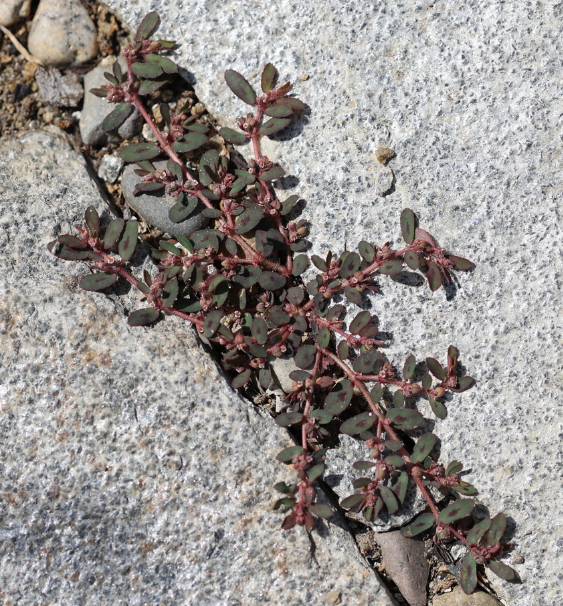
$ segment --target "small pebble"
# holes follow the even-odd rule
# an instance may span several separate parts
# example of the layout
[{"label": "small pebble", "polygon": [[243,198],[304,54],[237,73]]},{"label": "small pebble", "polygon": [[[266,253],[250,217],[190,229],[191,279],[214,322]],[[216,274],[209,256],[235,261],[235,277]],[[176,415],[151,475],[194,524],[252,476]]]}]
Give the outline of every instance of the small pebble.
[{"label": "small pebble", "polygon": [[49,111],[45,111],[42,115],[42,117],[45,123],[50,124],[54,119],[54,113]]},{"label": "small pebble", "polygon": [[513,553],[511,560],[512,560],[512,563],[517,564],[523,564],[525,561],[525,559],[521,554],[517,553]]},{"label": "small pebble", "polygon": [[300,77],[300,79],[303,81],[307,81],[309,78],[309,74],[304,73],[304,75],[303,73]]},{"label": "small pebble", "polygon": [[21,20],[29,17],[31,4],[31,0],[2,0],[0,3],[0,24],[8,27]]},{"label": "small pebble", "polygon": [[451,592],[435,596],[434,597],[432,602],[433,606],[503,606],[500,602],[490,595],[482,591],[478,591],[467,596],[459,586],[458,586]]},{"label": "small pebble", "polygon": [[379,162],[383,164],[386,164],[389,160],[395,156],[395,152],[392,149],[384,147],[386,148],[379,148],[376,152],[376,157]]},{"label": "small pebble", "polygon": [[393,184],[394,179],[394,175],[391,169],[386,167],[382,167],[382,170],[378,171],[376,179],[376,189],[377,195],[382,196],[390,190]]},{"label": "small pebble", "polygon": [[330,591],[325,594],[324,593],[323,599],[329,604],[336,606],[340,604],[341,604],[341,595],[339,591]]},{"label": "small pebble", "polygon": [[39,59],[46,65],[74,65],[83,63],[95,58],[98,52],[97,35],[94,24],[80,0],[41,0],[34,17],[28,39],[28,49],[30,53]]},{"label": "small pebble", "polygon": [[57,69],[53,67],[41,67],[36,70],[35,76],[41,95],[46,103],[58,107],[76,107],[82,99],[84,94],[84,90],[77,75],[73,73],[69,73],[64,75]]},{"label": "small pebble", "polygon": [[145,123],[143,126],[142,130],[142,134],[144,139],[149,142],[156,142],[157,138],[155,134],[152,130],[149,125]]},{"label": "small pebble", "polygon": [[98,176],[105,181],[112,184],[116,182],[124,165],[124,161],[118,156],[107,154],[102,159],[98,171]]}]

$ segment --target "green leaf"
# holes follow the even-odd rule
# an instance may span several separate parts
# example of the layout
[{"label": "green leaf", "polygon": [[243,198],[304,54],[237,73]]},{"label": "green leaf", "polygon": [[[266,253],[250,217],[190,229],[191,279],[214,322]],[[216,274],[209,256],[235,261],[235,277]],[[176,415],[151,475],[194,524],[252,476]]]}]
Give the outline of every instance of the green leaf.
[{"label": "green leaf", "polygon": [[310,261],[307,255],[301,255],[294,257],[293,264],[292,275],[298,276],[305,272],[310,265]]},{"label": "green leaf", "polygon": [[297,195],[293,195],[289,197],[282,203],[282,208],[280,212],[281,215],[284,216],[290,213],[294,206],[298,201],[299,200],[299,196]]},{"label": "green leaf", "polygon": [[422,463],[430,453],[436,444],[437,438],[434,434],[429,433],[423,435],[417,442],[412,452],[411,457],[411,461],[414,463]]},{"label": "green leaf", "polygon": [[[178,202],[170,209],[169,213],[169,217],[172,222],[178,223],[184,220],[195,211],[198,205],[198,199],[194,196],[188,198],[187,204],[185,205],[179,202]],[[193,245],[190,244],[191,248],[191,253],[193,250]]]},{"label": "green leaf", "polygon": [[372,388],[371,392],[371,396],[375,403],[379,402],[382,398],[383,394],[383,388],[381,384],[377,384]]},{"label": "green leaf", "polygon": [[416,368],[416,359],[413,355],[409,355],[406,359],[404,365],[403,371],[403,375],[405,380],[410,380],[414,376]]},{"label": "green leaf", "polygon": [[290,322],[290,316],[283,311],[282,308],[278,306],[275,306],[270,309],[268,316],[269,321],[274,324],[278,326],[282,326]]},{"label": "green leaf", "polygon": [[381,369],[383,362],[382,355],[379,351],[372,349],[361,355],[353,362],[353,368],[357,373],[367,374],[378,373]]},{"label": "green leaf", "polygon": [[250,288],[257,282],[262,270],[259,266],[254,267],[249,267],[241,268],[242,273],[235,276],[232,280],[237,283],[243,288],[247,289]]},{"label": "green leaf", "polygon": [[177,298],[179,291],[179,287],[177,279],[174,279],[167,282],[163,289],[163,293],[162,302],[163,306],[167,308],[172,306]]},{"label": "green leaf", "polygon": [[466,538],[467,545],[479,545],[480,541],[489,528],[491,524],[491,518],[485,518],[480,522],[475,525],[468,534]]},{"label": "green leaf", "polygon": [[147,40],[158,28],[160,24],[160,18],[157,12],[153,11],[147,14],[143,19],[136,32],[135,36],[135,40],[138,41]]},{"label": "green leaf", "polygon": [[261,345],[265,344],[268,338],[268,330],[267,325],[264,319],[260,316],[256,316],[253,320],[251,330],[252,335],[256,340]]},{"label": "green leaf", "polygon": [[348,359],[349,355],[349,348],[348,344],[344,341],[342,341],[338,344],[337,349],[337,353],[340,359],[344,360]]},{"label": "green leaf", "polygon": [[365,470],[370,469],[376,464],[372,461],[365,461],[361,460],[363,461],[357,461],[351,466],[355,469],[360,470]]},{"label": "green leaf", "polygon": [[459,486],[452,485],[451,488],[460,494],[466,496],[474,496],[477,494],[477,490],[472,486],[469,483],[461,481]]},{"label": "green leaf", "polygon": [[118,278],[118,275],[108,272],[98,272],[100,273],[91,274],[84,276],[80,281],[79,286],[86,291],[99,291],[114,285]]},{"label": "green leaf", "polygon": [[243,387],[248,382],[251,377],[251,373],[252,373],[251,369],[246,369],[234,378],[231,384],[234,389],[238,389]]},{"label": "green leaf", "polygon": [[313,263],[320,271],[324,272],[328,271],[328,268],[325,262],[320,256],[316,255],[312,255],[311,259]]},{"label": "green leaf", "polygon": [[210,247],[217,251],[219,247],[219,237],[223,238],[223,234],[217,230],[211,229],[205,229],[194,232],[191,236],[191,240],[193,241],[195,249],[205,249]]},{"label": "green leaf", "polygon": [[108,93],[108,91],[104,89],[98,88],[93,88],[89,90],[90,93],[98,97],[107,97]]},{"label": "green leaf", "polygon": [[[287,497],[289,498],[283,498],[278,500],[274,505],[273,510],[277,510],[281,507],[291,507],[295,504],[296,500],[295,498],[291,498]],[[291,527],[295,525],[295,521],[291,526],[287,527]]]},{"label": "green leaf", "polygon": [[280,482],[275,485],[274,484],[274,489],[284,494],[294,494],[295,492],[296,486],[294,485],[288,485],[284,482]]},{"label": "green leaf", "polygon": [[134,220],[131,220],[126,222],[124,230],[118,246],[118,253],[124,261],[129,261],[133,254],[137,243],[138,226],[138,222]]},{"label": "green leaf", "polygon": [[358,246],[359,251],[361,256],[369,263],[373,262],[375,255],[375,251],[372,245],[365,241],[361,241]]},{"label": "green leaf", "polygon": [[296,353],[294,360],[296,366],[302,369],[309,369],[313,367],[315,359],[316,351],[315,346],[306,344],[300,346]]},{"label": "green leaf", "polygon": [[400,504],[401,504],[405,501],[408,485],[409,479],[407,474],[405,472],[401,472],[392,488],[395,493]]},{"label": "green leaf", "polygon": [[148,80],[144,80],[141,84],[139,88],[139,95],[148,95],[153,93],[160,89],[164,85],[169,82],[169,77],[167,74],[163,74],[155,79]]},{"label": "green leaf", "polygon": [[209,129],[205,124],[197,123],[191,123],[184,127],[189,131],[201,133],[206,133],[210,130]]},{"label": "green leaf", "polygon": [[69,248],[76,249],[84,249],[88,248],[88,245],[80,239],[76,237],[71,235],[66,234],[59,237],[58,240],[59,243]]},{"label": "green leaf", "polygon": [[266,109],[264,113],[268,116],[279,118],[291,116],[293,114],[293,110],[289,107],[285,105],[274,105]]},{"label": "green leaf", "polygon": [[340,428],[340,432],[348,435],[355,435],[368,430],[372,427],[376,419],[372,413],[364,412],[349,419],[342,424]]},{"label": "green leaf", "polygon": [[422,380],[422,386],[424,390],[430,390],[432,386],[432,377],[429,373],[425,373]]},{"label": "green leaf", "polygon": [[498,513],[495,517],[492,518],[490,527],[485,537],[485,541],[487,545],[495,546],[499,543],[505,531],[507,522],[506,516],[502,513]]},{"label": "green leaf", "polygon": [[283,462],[291,462],[294,456],[297,456],[303,453],[303,447],[299,446],[294,446],[287,448],[280,452],[276,457],[277,460]]},{"label": "green leaf", "polygon": [[446,507],[439,515],[439,521],[446,524],[451,524],[455,521],[460,519],[470,514],[475,506],[475,502],[471,499],[461,499],[456,501],[455,501]]},{"label": "green leaf", "polygon": [[158,65],[150,63],[146,63],[134,62],[131,66],[131,71],[136,75],[142,78],[153,79],[158,77],[163,74],[163,69]]},{"label": "green leaf", "polygon": [[221,320],[225,314],[223,310],[214,310],[207,315],[204,322],[203,327],[203,332],[205,337],[209,338],[213,337],[219,327]]},{"label": "green leaf", "polygon": [[291,118],[272,118],[264,123],[260,129],[260,134],[265,135],[272,135],[286,127],[291,122]]},{"label": "green leaf", "polygon": [[417,270],[419,267],[419,260],[417,254],[413,251],[407,251],[404,256],[405,263],[406,263],[409,268],[413,270]]},{"label": "green leaf", "polygon": [[446,476],[456,475],[457,474],[463,469],[463,465],[458,461],[457,460],[453,460],[453,461],[449,463],[446,469]]},{"label": "green leaf", "polygon": [[445,405],[441,402],[432,398],[428,398],[428,401],[431,408],[436,417],[443,420],[447,417],[447,409]]},{"label": "green leaf", "polygon": [[243,234],[248,232],[255,228],[262,219],[263,217],[263,212],[261,208],[257,207],[254,207],[246,209],[242,214],[237,217],[237,225],[235,232],[239,234]]},{"label": "green leaf", "polygon": [[134,191],[134,195],[145,193],[153,193],[160,190],[164,190],[165,186],[164,184],[156,182],[140,182],[135,185]]},{"label": "green leaf", "polygon": [[145,57],[145,61],[150,64],[154,64],[160,67],[162,71],[169,74],[173,74],[178,73],[178,67],[173,61],[166,57],[160,55],[154,54],[146,54]]},{"label": "green leaf", "polygon": [[419,516],[412,522],[408,525],[402,528],[401,529],[401,534],[407,538],[411,538],[429,529],[435,524],[435,520],[433,514],[429,513],[426,513]]},{"label": "green leaf", "polygon": [[380,491],[380,495],[388,511],[391,515],[395,513],[399,508],[399,503],[395,494],[389,487],[385,486],[380,486],[379,491]]},{"label": "green leaf", "polygon": [[403,443],[397,440],[387,440],[382,444],[388,449],[394,451],[398,451],[403,447]]},{"label": "green leaf", "polygon": [[261,77],[261,87],[263,92],[266,93],[270,91],[273,87],[275,80],[277,71],[275,67],[269,62],[264,68]]},{"label": "green leaf", "polygon": [[319,463],[311,468],[308,473],[307,475],[308,479],[310,482],[314,481],[320,477],[323,473],[325,468],[325,466],[323,463]]},{"label": "green leaf", "polygon": [[303,414],[299,412],[285,412],[280,414],[275,418],[275,422],[279,425],[283,427],[287,427],[298,422],[302,420]]},{"label": "green leaf", "polygon": [[152,323],[157,320],[160,314],[158,311],[152,308],[143,308],[145,309],[138,310],[131,313],[128,319],[128,324],[131,326],[141,326],[146,325]]},{"label": "green leaf", "polygon": [[305,109],[305,104],[301,101],[295,98],[290,97],[279,98],[276,104],[282,104],[292,108],[295,111],[301,111]]},{"label": "green leaf", "polygon": [[324,519],[329,519],[333,514],[331,507],[325,504],[316,503],[309,507],[310,511],[317,516]]},{"label": "green leaf", "polygon": [[460,584],[465,594],[469,595],[475,590],[477,583],[477,567],[476,562],[471,553],[466,553],[462,562],[460,576]]},{"label": "green leaf", "polygon": [[442,282],[442,274],[437,264],[432,261],[428,261],[428,271],[426,272],[426,276],[428,280],[431,291],[436,291],[441,286]]},{"label": "green leaf", "polygon": [[304,300],[305,293],[302,287],[292,287],[288,289],[286,297],[289,302],[296,305],[300,304]]},{"label": "green leaf", "polygon": [[354,334],[358,334],[362,328],[364,328],[369,322],[371,318],[371,315],[369,311],[363,311],[358,313],[354,319],[349,326],[349,331]]},{"label": "green leaf", "polygon": [[122,232],[125,225],[124,219],[120,218],[116,218],[111,222],[106,230],[103,241],[105,250],[112,248],[117,242]]},{"label": "green leaf", "polygon": [[47,247],[49,251],[53,253],[56,257],[65,260],[83,260],[88,259],[88,252],[84,250],[75,250],[63,245],[57,241],[53,241],[48,243]]},{"label": "green leaf", "polygon": [[345,509],[349,509],[362,503],[365,499],[365,494],[355,494],[345,498],[340,502],[340,506]]},{"label": "green leaf", "polygon": [[245,134],[235,130],[227,127],[224,127],[219,130],[219,135],[229,142],[234,144],[239,145],[246,143],[248,139]]},{"label": "green leaf", "polygon": [[133,112],[134,108],[132,104],[126,103],[119,103],[103,121],[102,128],[107,132],[117,129]]},{"label": "green leaf", "polygon": [[171,146],[173,150],[179,153],[184,153],[195,150],[208,142],[208,138],[205,134],[196,132],[192,132],[185,136],[183,140],[175,143]]},{"label": "green leaf", "polygon": [[422,414],[418,411],[410,409],[392,409],[387,412],[386,417],[391,420],[394,426],[403,429],[414,429],[422,423],[424,419]]},{"label": "green leaf", "polygon": [[274,166],[273,168],[260,174],[260,178],[265,181],[272,181],[281,178],[286,174],[283,168],[279,166]]},{"label": "green leaf", "polygon": [[120,155],[123,160],[127,162],[137,162],[141,160],[149,160],[157,157],[161,152],[160,148],[156,145],[152,143],[141,143],[139,144],[135,144],[129,145],[121,150]]},{"label": "green leaf", "polygon": [[384,275],[392,276],[397,274],[401,272],[403,267],[402,261],[398,259],[387,260],[379,269],[379,272]]},{"label": "green leaf", "polygon": [[385,463],[394,467],[399,468],[403,467],[405,464],[405,462],[401,456],[397,455],[390,455],[386,457],[385,456],[384,461]]},{"label": "green leaf", "polygon": [[266,390],[270,387],[272,380],[272,374],[270,368],[263,368],[259,370],[259,382],[262,388]]},{"label": "green leaf", "polygon": [[410,243],[414,240],[415,236],[415,226],[416,228],[415,215],[411,209],[406,208],[402,211],[400,221],[402,234],[405,242]]},{"label": "green leaf", "polygon": [[452,255],[447,255],[447,257],[454,265],[456,269],[462,271],[466,271],[470,270],[473,266],[472,262],[466,259]]},{"label": "green leaf", "polygon": [[263,271],[260,275],[258,279],[259,284],[266,290],[276,290],[283,287],[286,282],[286,278],[280,274],[276,272],[270,271]]},{"label": "green leaf", "polygon": [[311,412],[309,416],[312,418],[317,420],[321,425],[329,423],[333,419],[333,415],[327,411],[318,409]]},{"label": "green leaf", "polygon": [[334,389],[328,394],[325,400],[324,407],[327,411],[334,415],[337,415],[344,411],[350,404],[353,394],[353,388],[351,382],[347,379],[345,379],[335,385]]},{"label": "green leaf", "polygon": [[253,105],[256,99],[256,94],[251,86],[241,74],[233,70],[227,70],[224,75],[226,83],[233,93],[243,101],[249,105]]},{"label": "green leaf", "polygon": [[491,560],[486,566],[495,574],[501,578],[508,581],[513,580],[516,576],[515,570],[503,563],[499,561]]},{"label": "green leaf", "polygon": [[446,375],[445,371],[439,362],[435,358],[428,357],[426,360],[426,364],[429,370],[437,379],[442,380],[446,379]]},{"label": "green leaf", "polygon": [[468,389],[474,384],[475,380],[473,377],[468,376],[464,376],[459,379],[457,387],[452,389],[452,391],[456,393],[460,393]]},{"label": "green leaf", "polygon": [[90,205],[85,212],[85,219],[89,232],[95,237],[99,234],[99,216],[94,206]]},{"label": "green leaf", "polygon": [[327,347],[330,341],[331,335],[330,331],[325,325],[318,331],[317,338],[317,344],[323,349]]},{"label": "green leaf", "polygon": [[354,252],[350,252],[346,257],[342,265],[341,270],[341,277],[345,279],[350,277],[354,275],[358,270],[361,263],[361,259],[359,255]]}]

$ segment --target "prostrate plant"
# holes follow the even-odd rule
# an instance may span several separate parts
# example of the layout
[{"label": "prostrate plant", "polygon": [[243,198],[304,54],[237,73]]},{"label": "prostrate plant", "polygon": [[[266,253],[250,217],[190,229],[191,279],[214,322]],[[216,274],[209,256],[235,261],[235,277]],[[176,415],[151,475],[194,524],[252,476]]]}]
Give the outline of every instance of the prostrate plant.
[{"label": "prostrate plant", "polygon": [[[206,126],[162,103],[159,108],[167,126],[160,132],[140,98],[159,90],[178,69],[163,53],[176,43],[149,39],[160,23],[155,12],[145,16],[125,54],[128,72],[123,74],[117,61],[106,77],[109,84],[92,92],[118,104],[105,120],[104,128],[114,130],[138,107],[157,140],[124,147],[121,158],[138,164],[137,174],[144,176],[136,192],[167,192],[176,199],[169,218],[176,223],[200,212],[212,225],[174,243],[164,240],[152,254],[159,264],[156,278],[145,271],[142,280],[134,277],[127,266],[137,243],[137,221],[115,218],[102,235],[97,211],[90,206],[78,236],[62,235],[48,247],[58,258],[88,261],[91,270],[79,283],[84,290],[98,291],[111,287],[121,276],[145,295],[148,307],[132,312],[127,322],[134,327],[155,322],[163,312],[181,317],[194,325],[202,340],[219,351],[224,369],[237,374],[231,384],[239,390],[251,382],[266,390],[273,382],[272,364],[281,354],[293,357],[297,369],[289,374],[294,383],[287,397],[288,409],[275,418],[277,423],[299,435],[299,444],[279,452],[277,459],[293,466],[297,476],[294,484],[278,483],[275,488],[284,495],[274,506],[290,510],[281,527],[303,526],[310,532],[317,517],[331,518],[331,507],[315,502],[314,482],[323,476],[328,428],[343,420],[339,431],[365,441],[366,459],[353,464],[367,474],[353,483],[358,492],[342,500],[342,507],[362,513],[369,522],[384,510],[393,515],[403,503],[410,481],[417,485],[429,508],[402,530],[408,538],[432,529],[437,543],[458,539],[467,546],[460,583],[467,594],[476,589],[478,565],[484,565],[504,579],[514,579],[514,571],[498,560],[509,546],[501,541],[507,522],[503,513],[476,523],[471,516],[476,490],[461,478],[462,464],[454,460],[445,467],[430,458],[438,437],[427,432],[415,442],[405,432],[421,427],[425,419],[413,406],[419,397],[427,400],[436,418],[446,418],[445,395],[468,390],[474,379],[459,375],[459,350],[449,347],[445,366],[431,356],[425,360],[427,371],[419,382],[415,378],[418,363],[411,354],[399,374],[379,350],[378,329],[367,310],[359,312],[346,328],[342,320],[345,306],[331,302],[338,294],[359,305],[365,290],[377,290],[373,280],[382,275],[395,276],[406,268],[423,272],[432,291],[451,281],[451,270],[469,271],[473,264],[440,248],[429,233],[416,227],[414,212],[405,208],[400,219],[405,246],[398,250],[361,241],[356,251],[308,257],[305,221],[288,220],[299,198],[294,195],[280,202],[271,184],[285,172],[260,153],[260,139],[284,129],[305,104],[289,95],[291,84],[275,87],[276,69],[268,63],[261,75],[262,95],[258,96],[242,75],[230,69],[224,74],[228,87],[254,110],[238,120],[239,131],[223,127],[218,134],[236,146],[251,142],[253,155],[247,170],[232,170],[227,159],[211,149],[201,155],[197,172],[190,170],[182,156],[208,143]],[[463,495],[440,512],[428,489]],[[312,265],[318,272],[305,285],[300,278]],[[153,161],[167,156],[167,169],[156,170]],[[365,411],[350,417],[350,405]]]}]

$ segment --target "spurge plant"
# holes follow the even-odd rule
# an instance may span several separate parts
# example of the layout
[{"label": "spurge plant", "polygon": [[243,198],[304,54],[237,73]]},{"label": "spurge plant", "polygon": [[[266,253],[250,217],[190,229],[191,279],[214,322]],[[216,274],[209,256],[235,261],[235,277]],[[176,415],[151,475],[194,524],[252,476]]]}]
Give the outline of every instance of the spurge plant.
[{"label": "spurge plant", "polygon": [[[233,145],[251,144],[253,156],[245,170],[233,168],[225,156],[210,148],[200,155],[197,170],[189,168],[184,154],[206,146],[208,127],[185,115],[186,107],[173,112],[166,103],[159,106],[166,126],[160,131],[143,102],[161,88],[178,69],[165,54],[175,42],[150,39],[160,22],[155,12],[146,15],[124,53],[128,65],[124,74],[116,61],[104,87],[91,91],[117,105],[104,122],[106,130],[114,130],[138,108],[157,141],[128,145],[120,152],[124,161],[137,163],[136,173],[143,177],[135,190],[139,193],[168,193],[176,199],[169,218],[177,224],[198,213],[210,221],[209,226],[186,237],[160,241],[159,248],[152,251],[159,273],[134,277],[128,264],[137,244],[137,221],[115,218],[103,232],[95,207],[86,209],[84,226],[77,226],[78,236],[62,235],[48,247],[60,259],[88,262],[90,271],[79,283],[87,291],[107,290],[121,277],[145,295],[147,306],[130,314],[128,324],[137,327],[154,323],[163,313],[178,316],[193,325],[203,341],[216,351],[226,372],[234,374],[233,387],[268,389],[275,379],[275,359],[283,355],[292,357],[296,368],[290,375],[293,385],[286,399],[287,409],[276,417],[277,424],[290,428],[298,443],[278,453],[277,459],[295,469],[295,481],[274,486],[283,495],[273,507],[288,511],[281,525],[285,530],[300,525],[310,532],[317,517],[331,518],[331,507],[315,501],[314,482],[323,476],[325,446],[332,427],[365,442],[366,457],[352,465],[366,474],[354,482],[355,493],[342,500],[341,507],[362,513],[368,522],[384,511],[393,515],[403,504],[409,483],[414,483],[427,502],[427,510],[401,530],[408,538],[430,530],[437,544],[457,539],[467,547],[461,573],[461,586],[467,594],[475,589],[481,564],[506,580],[514,578],[514,571],[498,560],[509,546],[502,542],[507,520],[503,512],[475,523],[471,516],[476,490],[461,478],[462,464],[455,460],[444,466],[431,458],[438,437],[426,432],[414,442],[411,431],[421,427],[425,419],[415,407],[416,400],[426,399],[438,420],[447,417],[445,395],[468,390],[474,379],[459,374],[459,350],[449,346],[444,364],[429,356],[425,361],[427,372],[417,381],[417,360],[408,355],[400,371],[382,355],[379,329],[368,311],[360,311],[347,325],[344,321],[345,306],[333,301],[340,296],[360,305],[366,292],[377,290],[376,278],[396,275],[406,269],[423,273],[432,292],[451,281],[451,271],[468,271],[473,264],[440,248],[428,232],[416,226],[415,213],[406,208],[399,218],[405,245],[398,250],[364,241],[354,250],[309,256],[306,221],[294,219],[298,195],[280,201],[271,183],[285,172],[261,153],[261,139],[285,128],[306,105],[291,95],[290,83],[276,87],[276,68],[268,63],[261,74],[262,94],[258,94],[241,74],[229,69],[224,76],[229,89],[252,109],[237,121],[238,130],[223,127],[218,133]],[[440,511],[429,490],[431,486],[445,495],[462,495]],[[166,169],[155,169],[154,160],[167,158]],[[351,404],[363,411],[350,416]]]}]

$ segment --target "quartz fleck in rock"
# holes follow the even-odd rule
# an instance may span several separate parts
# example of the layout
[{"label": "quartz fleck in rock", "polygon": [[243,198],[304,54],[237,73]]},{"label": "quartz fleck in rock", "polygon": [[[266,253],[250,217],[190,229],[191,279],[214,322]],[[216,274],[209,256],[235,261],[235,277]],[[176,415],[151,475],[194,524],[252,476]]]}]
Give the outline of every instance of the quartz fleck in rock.
[{"label": "quartz fleck in rock", "polygon": [[98,51],[97,36],[95,27],[88,13],[79,0],[41,0],[34,17],[28,39],[28,48],[30,53],[47,65],[70,65],[81,64],[94,58]]},{"label": "quartz fleck in rock", "polygon": [[[98,97],[89,92],[93,88],[98,88],[107,83],[103,72],[110,71],[116,57],[109,57],[99,65],[84,76],[84,82],[85,96],[79,124],[81,136],[85,144],[95,146],[102,146],[110,142],[116,142],[123,138],[127,139],[136,136],[142,128],[143,118],[135,107],[133,112],[117,130],[109,133],[102,128],[102,124],[107,115],[117,106],[107,102],[106,97]],[[126,66],[126,60],[120,56],[118,61],[124,70]]]},{"label": "quartz fleck in rock", "polygon": [[31,4],[31,0],[3,0],[0,4],[0,24],[8,27],[29,16]]}]

